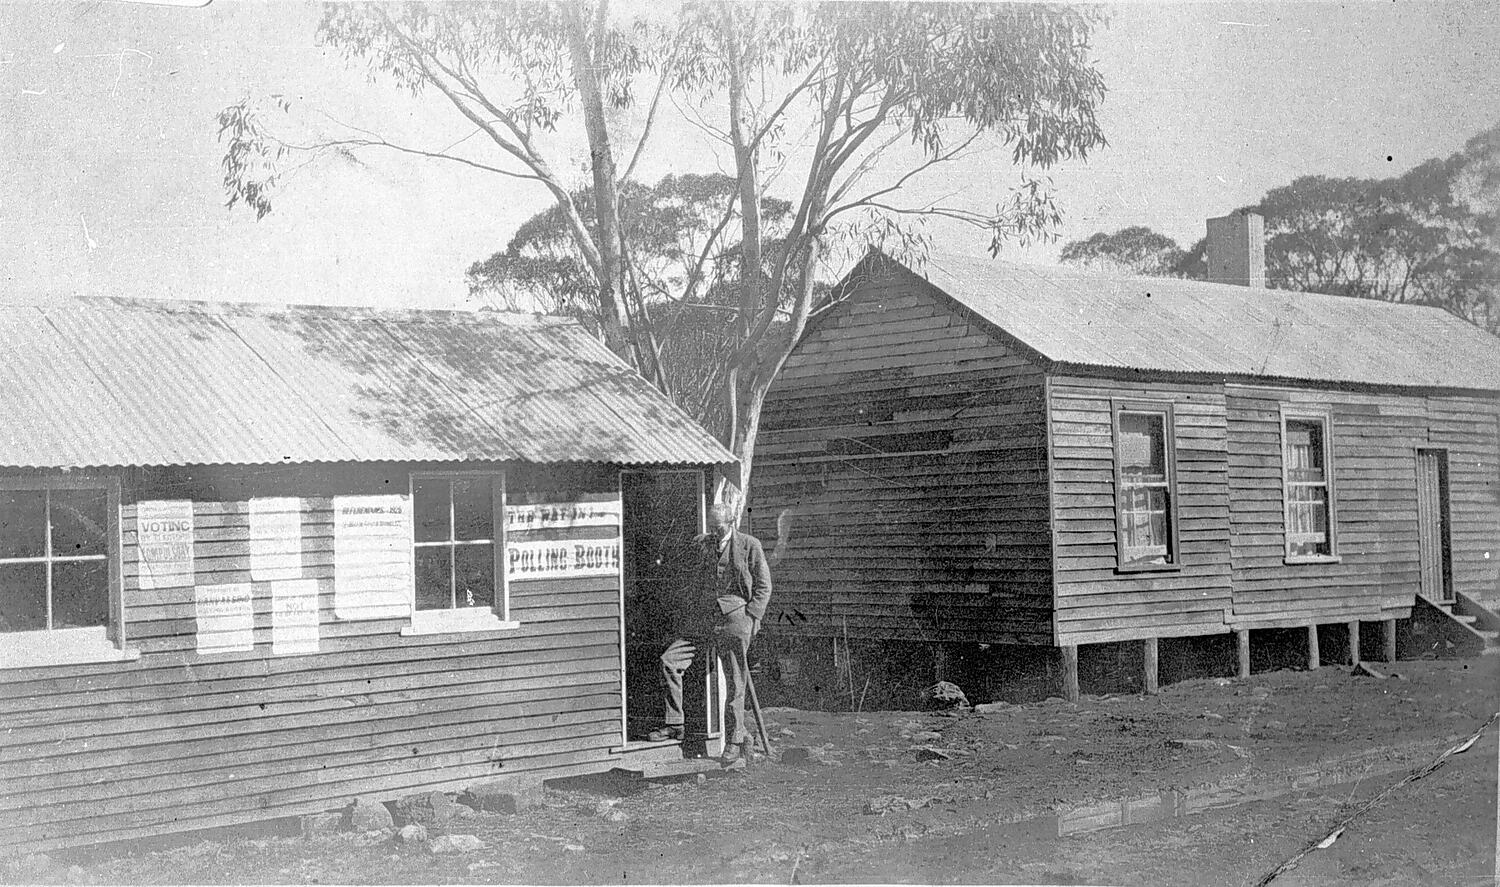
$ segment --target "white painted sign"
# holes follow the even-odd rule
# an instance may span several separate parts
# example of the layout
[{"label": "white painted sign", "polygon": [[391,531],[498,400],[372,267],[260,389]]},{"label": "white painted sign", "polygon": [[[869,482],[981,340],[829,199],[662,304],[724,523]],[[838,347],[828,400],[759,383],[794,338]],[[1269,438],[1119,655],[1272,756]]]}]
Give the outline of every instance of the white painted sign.
[{"label": "white painted sign", "polygon": [[620,499],[604,501],[507,505],[505,511],[505,527],[508,532],[521,532],[538,530],[601,526],[620,526],[622,510]]},{"label": "white painted sign", "polygon": [[315,653],[319,652],[319,635],[318,582],[314,579],[283,580],[271,583],[272,599],[272,655],[291,655]]},{"label": "white painted sign", "polygon": [[195,586],[196,634],[197,653],[220,653],[252,650],[254,645],[253,634],[253,615],[251,585],[247,583]]},{"label": "white painted sign", "polygon": [[412,518],[409,497],[401,495],[334,496],[334,610],[336,618],[345,620],[403,618],[409,615],[413,575]]},{"label": "white painted sign", "polygon": [[156,589],[193,586],[194,582],[193,544],[194,540],[193,506],[191,500],[143,501],[137,504],[138,587],[142,589]]},{"label": "white painted sign", "polygon": [[264,497],[249,499],[250,561],[251,579],[257,581],[272,581],[302,578],[301,500],[293,497]]},{"label": "white painted sign", "polygon": [[506,548],[507,577],[510,581],[614,575],[620,571],[620,545],[618,539],[590,539],[588,540],[508,542]]}]

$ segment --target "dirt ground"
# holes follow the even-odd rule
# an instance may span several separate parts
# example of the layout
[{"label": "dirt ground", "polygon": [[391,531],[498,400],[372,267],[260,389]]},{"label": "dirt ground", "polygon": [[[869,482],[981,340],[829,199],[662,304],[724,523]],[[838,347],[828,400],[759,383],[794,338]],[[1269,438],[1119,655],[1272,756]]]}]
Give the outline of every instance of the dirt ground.
[{"label": "dirt ground", "polygon": [[[1195,680],[1164,687],[1159,696],[1087,696],[1078,704],[1050,701],[977,712],[815,712],[778,708],[766,712],[777,753],[806,748],[811,758],[801,763],[763,761],[743,772],[651,784],[622,777],[573,781],[547,790],[544,803],[514,815],[472,813],[452,822],[448,833],[477,835],[485,848],[451,855],[363,835],[248,837],[56,857],[9,867],[7,880],[85,883],[495,883],[863,882],[1250,885],[1342,820],[1347,814],[1469,735],[1500,709],[1500,656],[1468,660],[1395,663],[1387,680],[1353,676],[1347,667],[1261,673],[1245,681]],[[1498,723],[1473,746],[1430,775],[1395,790],[1275,884],[1495,884]],[[1186,814],[1105,829],[1127,810]],[[1192,814],[1195,798],[1229,805]],[[1059,831],[1101,826],[1060,838]]]}]

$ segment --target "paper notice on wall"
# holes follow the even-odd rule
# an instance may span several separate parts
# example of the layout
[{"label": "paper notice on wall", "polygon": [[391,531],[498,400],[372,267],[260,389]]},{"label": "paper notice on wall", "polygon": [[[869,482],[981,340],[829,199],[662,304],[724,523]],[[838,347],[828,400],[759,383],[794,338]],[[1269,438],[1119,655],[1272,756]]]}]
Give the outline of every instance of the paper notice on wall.
[{"label": "paper notice on wall", "polygon": [[137,504],[138,587],[142,589],[158,589],[194,586],[193,544],[194,540],[193,506],[190,500],[174,501],[142,501]]},{"label": "paper notice on wall", "polygon": [[293,497],[267,497],[249,499],[249,534],[251,579],[257,581],[272,581],[302,578],[301,500]]},{"label": "paper notice on wall", "polygon": [[195,586],[196,634],[196,648],[198,653],[220,653],[252,650],[254,645],[252,596],[250,583]]},{"label": "paper notice on wall", "polygon": [[620,545],[618,539],[589,539],[587,540],[507,542],[506,549],[507,578],[511,581],[614,575],[620,571]]},{"label": "paper notice on wall", "polygon": [[620,499],[613,499],[591,502],[575,502],[507,505],[505,509],[505,527],[507,532],[521,532],[541,530],[604,526],[620,527],[622,510]]},{"label": "paper notice on wall", "polygon": [[272,602],[272,655],[294,655],[319,652],[319,612],[318,581],[313,579],[300,579],[271,582]]},{"label": "paper notice on wall", "polygon": [[397,495],[342,496],[333,498],[334,524],[334,610],[336,618],[345,620],[403,618],[409,615],[413,579],[412,519],[409,496]]}]

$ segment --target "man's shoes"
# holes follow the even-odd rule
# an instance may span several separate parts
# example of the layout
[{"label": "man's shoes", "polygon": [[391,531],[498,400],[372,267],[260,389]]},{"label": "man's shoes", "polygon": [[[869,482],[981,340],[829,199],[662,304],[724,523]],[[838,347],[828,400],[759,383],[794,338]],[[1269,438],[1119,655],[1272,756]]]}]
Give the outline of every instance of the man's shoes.
[{"label": "man's shoes", "polygon": [[743,743],[732,743],[726,744],[724,751],[719,760],[722,767],[742,767],[748,765],[754,757],[750,742]]},{"label": "man's shoes", "polygon": [[680,725],[667,725],[652,731],[648,736],[649,741],[655,742],[674,741],[678,741],[684,739],[684,727]]}]

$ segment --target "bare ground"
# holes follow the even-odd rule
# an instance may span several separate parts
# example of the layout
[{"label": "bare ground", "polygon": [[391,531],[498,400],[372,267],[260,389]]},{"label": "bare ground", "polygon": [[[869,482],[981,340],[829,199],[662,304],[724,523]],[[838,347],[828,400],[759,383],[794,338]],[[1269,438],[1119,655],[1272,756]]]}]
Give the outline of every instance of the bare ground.
[{"label": "bare ground", "polygon": [[[1165,687],[1158,696],[1089,696],[1075,706],[1054,700],[983,713],[834,713],[776,709],[766,712],[776,750],[810,749],[811,760],[798,764],[762,762],[744,772],[661,784],[605,777],[548,789],[543,804],[512,816],[475,813],[455,821],[447,831],[482,838],[483,850],[444,856],[366,836],[238,838],[64,857],[10,867],[8,880],[96,883],[372,883],[893,882],[1249,885],[1332,827],[1350,811],[1467,736],[1500,708],[1500,656],[1461,661],[1396,663],[1388,680],[1352,676],[1347,667],[1259,674],[1246,681],[1196,680]],[[1493,725],[1479,743],[1431,775],[1399,788],[1276,884],[1495,884],[1497,731]],[[1059,838],[1060,823],[1108,824],[1112,810],[1130,808],[1189,809],[1207,786],[1227,786],[1251,798],[1227,808]],[[1324,771],[1321,788],[1306,774]]]}]

